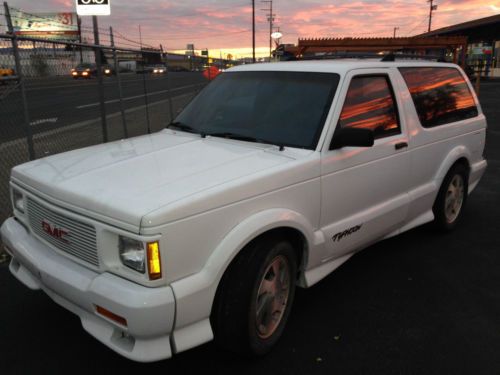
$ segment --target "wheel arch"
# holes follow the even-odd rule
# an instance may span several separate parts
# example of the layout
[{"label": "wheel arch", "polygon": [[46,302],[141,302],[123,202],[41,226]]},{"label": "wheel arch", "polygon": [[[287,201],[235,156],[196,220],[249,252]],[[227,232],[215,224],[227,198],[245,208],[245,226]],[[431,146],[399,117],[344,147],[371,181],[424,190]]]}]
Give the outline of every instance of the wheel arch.
[{"label": "wheel arch", "polygon": [[294,211],[286,209],[274,209],[261,212],[243,221],[228,234],[213,253],[206,264],[216,263],[221,265],[218,283],[228,268],[237,256],[248,246],[253,242],[258,240],[265,236],[273,234],[282,236],[290,240],[297,254],[298,266],[299,272],[303,272],[309,258],[309,252],[314,243],[314,230],[312,226],[306,218],[300,214]]},{"label": "wheel arch", "polygon": [[468,149],[464,146],[457,146],[449,152],[447,156],[442,163],[435,176],[434,180],[438,182],[437,186],[440,186],[446,175],[456,163],[462,164],[467,167],[467,170],[470,171],[470,166],[471,154]]},{"label": "wheel arch", "polygon": [[[223,276],[237,256],[252,242],[270,233],[275,233],[289,236],[295,248],[300,249],[300,260],[298,264],[299,274],[299,285],[303,285],[304,268],[308,261],[310,249],[315,243],[314,229],[309,220],[301,214],[291,210],[275,208],[257,213],[236,225],[222,240],[212,254],[201,271],[171,284],[176,298],[176,323],[173,335],[176,351],[182,351],[207,341],[213,338],[213,333],[211,329],[209,320],[217,291],[220,287]],[[198,330],[203,330],[205,334],[205,340],[193,343],[193,333],[191,328],[196,326]],[[197,327],[202,324],[203,328]]]}]

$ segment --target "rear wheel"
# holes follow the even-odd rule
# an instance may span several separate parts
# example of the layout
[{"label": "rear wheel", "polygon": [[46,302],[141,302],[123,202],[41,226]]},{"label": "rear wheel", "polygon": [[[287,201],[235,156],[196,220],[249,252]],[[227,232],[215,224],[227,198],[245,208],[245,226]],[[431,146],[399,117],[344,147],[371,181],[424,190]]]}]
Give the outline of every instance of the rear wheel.
[{"label": "rear wheel", "polygon": [[270,351],[282,334],[291,309],[295,292],[295,282],[297,270],[296,254],[292,246],[287,240],[274,236],[266,236],[251,244],[238,255],[229,268],[223,278],[217,294],[212,313],[211,320],[217,342],[226,349],[248,355],[262,355]]},{"label": "rear wheel", "polygon": [[435,216],[435,225],[439,230],[449,231],[455,228],[462,215],[468,195],[468,170],[466,166],[462,164],[455,164],[450,170],[444,179],[433,207],[433,211]]}]

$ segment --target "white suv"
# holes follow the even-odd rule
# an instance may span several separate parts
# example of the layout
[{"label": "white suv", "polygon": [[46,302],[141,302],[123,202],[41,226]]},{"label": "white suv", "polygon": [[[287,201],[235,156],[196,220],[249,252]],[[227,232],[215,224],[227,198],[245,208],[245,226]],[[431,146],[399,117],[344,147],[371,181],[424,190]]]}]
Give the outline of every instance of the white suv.
[{"label": "white suv", "polygon": [[166,129],[157,133],[51,156],[13,168],[11,186],[14,215],[0,228],[4,245],[12,256],[10,271],[31,289],[42,289],[55,301],[79,316],[85,330],[121,355],[137,361],[156,361],[214,339],[229,349],[257,355],[267,353],[280,337],[289,316],[296,286],[309,287],[329,274],[356,252],[378,241],[431,221],[444,231],[454,228],[461,217],[468,194],[476,187],[487,165],[483,155],[486,121],[476,96],[463,71],[457,65],[431,62],[383,62],[372,60],[336,60],[247,65],[231,69],[208,85]]}]

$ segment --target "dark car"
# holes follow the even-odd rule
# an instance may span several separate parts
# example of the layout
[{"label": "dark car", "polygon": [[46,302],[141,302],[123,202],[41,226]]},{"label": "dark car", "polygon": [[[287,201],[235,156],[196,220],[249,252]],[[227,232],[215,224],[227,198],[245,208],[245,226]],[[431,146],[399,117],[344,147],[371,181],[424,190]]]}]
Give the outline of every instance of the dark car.
[{"label": "dark car", "polygon": [[[86,78],[88,79],[97,76],[97,68],[96,64],[92,63],[82,63],[76,67],[71,70],[71,74],[74,79],[82,78]],[[102,72],[104,76],[110,76],[114,74],[114,70],[108,65],[102,65]]]}]

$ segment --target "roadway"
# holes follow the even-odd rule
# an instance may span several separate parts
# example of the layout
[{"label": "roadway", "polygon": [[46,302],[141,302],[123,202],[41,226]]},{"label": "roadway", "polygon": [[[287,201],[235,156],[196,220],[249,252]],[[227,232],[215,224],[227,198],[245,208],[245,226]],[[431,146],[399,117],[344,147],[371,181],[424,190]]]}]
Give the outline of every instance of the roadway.
[{"label": "roadway", "polygon": [[[98,118],[100,117],[98,82],[96,78],[87,80],[81,79],[75,80],[68,76],[26,80],[26,90],[31,126],[34,134],[44,131]],[[144,76],[140,74],[125,74],[121,76],[124,102],[126,109],[145,105],[145,86],[149,103],[165,100],[168,96],[167,75],[154,76],[149,74]],[[22,107],[21,97],[18,90],[10,92],[11,85],[0,86],[0,110],[4,120],[0,132],[0,141],[7,141],[24,136]],[[200,73],[192,72],[172,72],[169,74],[171,95],[176,96],[197,90],[206,81]],[[120,111],[118,84],[116,77],[104,77],[104,93],[106,105],[106,110],[108,114]]]}]

